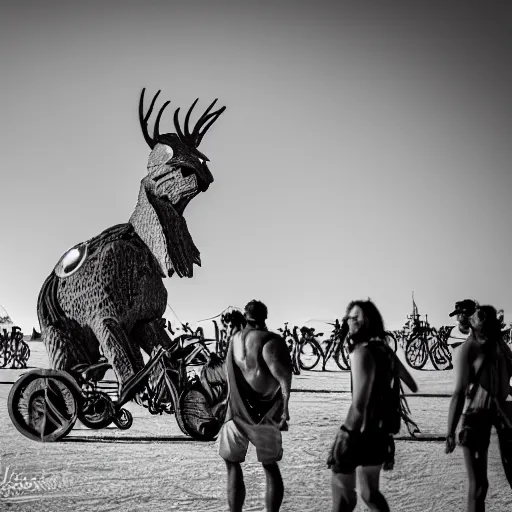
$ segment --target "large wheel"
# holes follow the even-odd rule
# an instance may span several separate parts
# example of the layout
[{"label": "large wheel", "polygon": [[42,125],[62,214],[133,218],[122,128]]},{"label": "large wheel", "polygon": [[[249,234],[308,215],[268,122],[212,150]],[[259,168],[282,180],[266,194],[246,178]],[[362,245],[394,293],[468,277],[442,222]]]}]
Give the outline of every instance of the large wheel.
[{"label": "large wheel", "polygon": [[423,338],[416,338],[409,342],[408,341],[405,352],[406,361],[412,368],[420,370],[424,367],[427,361],[428,357],[428,348],[426,342]]},{"label": "large wheel", "polygon": [[316,340],[309,340],[305,342],[300,344],[299,359],[299,364],[301,369],[306,370],[310,370],[316,367],[323,355],[322,349]]},{"label": "large wheel", "polygon": [[53,375],[47,375],[35,371],[22,376],[12,387],[8,398],[8,409],[11,420],[19,432],[29,439],[42,442],[53,442],[67,435],[73,427],[77,418],[77,402],[71,386],[67,378],[57,376],[59,372],[53,371]]},{"label": "large wheel", "polygon": [[453,367],[451,359],[451,355],[448,348],[444,343],[437,339],[432,346],[430,352],[430,358],[433,365],[436,370],[445,370],[452,369]]},{"label": "large wheel", "polygon": [[204,392],[198,386],[194,386],[184,390],[180,397],[178,415],[180,415],[187,434],[196,440],[207,441],[211,441],[215,439],[219,432],[222,425],[220,420],[213,415],[209,402]]}]

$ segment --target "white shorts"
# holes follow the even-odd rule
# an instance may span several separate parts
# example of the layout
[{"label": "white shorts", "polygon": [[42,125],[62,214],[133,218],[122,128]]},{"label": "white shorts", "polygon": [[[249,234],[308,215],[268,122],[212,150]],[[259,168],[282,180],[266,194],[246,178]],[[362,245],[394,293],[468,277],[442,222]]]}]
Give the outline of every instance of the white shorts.
[{"label": "white shorts", "polygon": [[269,464],[277,462],[281,459],[283,454],[282,443],[282,436],[280,430],[274,424],[251,424],[237,418],[236,420],[228,420],[222,427],[219,436],[219,455],[226,461],[239,463],[244,461],[247,453],[249,442],[255,446],[258,461],[263,464]]}]

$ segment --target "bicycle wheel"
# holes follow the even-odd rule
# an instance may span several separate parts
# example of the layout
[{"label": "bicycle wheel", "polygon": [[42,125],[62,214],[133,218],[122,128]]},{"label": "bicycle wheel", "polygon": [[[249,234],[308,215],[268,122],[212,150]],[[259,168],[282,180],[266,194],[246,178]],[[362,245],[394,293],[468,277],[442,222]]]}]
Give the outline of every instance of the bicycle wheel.
[{"label": "bicycle wheel", "polygon": [[306,342],[301,344],[298,356],[300,368],[304,370],[310,370],[314,368],[319,362],[323,355],[321,348],[316,340],[309,340]]},{"label": "bicycle wheel", "polygon": [[425,365],[429,356],[427,347],[425,341],[421,338],[416,338],[411,341],[407,343],[405,354],[406,360],[409,365],[413,368],[418,370],[422,369]]},{"label": "bicycle wheel", "polygon": [[348,354],[348,349],[346,349],[346,342],[341,342],[336,348],[333,357],[337,365],[341,370],[345,371],[350,370],[350,362]]},{"label": "bicycle wheel", "polygon": [[438,339],[437,339],[432,346],[430,352],[430,357],[432,364],[436,370],[440,370],[441,371],[451,369],[453,368],[451,360],[451,355],[447,346]]},{"label": "bicycle wheel", "polygon": [[180,396],[177,388],[173,381],[166,372],[164,376],[164,384],[167,390],[170,394],[173,406],[173,410],[178,426],[183,433],[187,435],[191,435],[190,434],[185,424],[185,421],[182,412],[180,408]]},{"label": "bicycle wheel", "polygon": [[70,432],[76,422],[78,409],[75,397],[67,382],[66,377],[60,378],[56,375],[50,376],[35,371],[27,374],[18,379],[11,389],[8,398],[8,410],[11,420],[18,431],[29,439],[41,442],[51,442],[56,441],[65,436]]},{"label": "bicycle wheel", "polygon": [[215,439],[219,432],[222,425],[220,421],[213,415],[210,405],[205,393],[197,386],[193,386],[184,390],[180,396],[178,413],[182,418],[183,424],[187,434],[193,438],[202,441],[211,441]]},{"label": "bicycle wheel", "polygon": [[0,368],[7,368],[11,360],[12,356],[11,350],[9,345],[2,347],[0,351]]},{"label": "bicycle wheel", "polygon": [[27,343],[22,341],[19,345],[16,353],[11,354],[10,368],[17,369],[26,368],[28,360],[30,356],[30,349]]},{"label": "bicycle wheel", "polygon": [[78,412],[78,418],[85,427],[92,429],[101,429],[107,427],[114,421],[115,415],[115,408],[113,403],[108,394],[98,391],[93,391],[85,394],[85,399],[81,405]]},{"label": "bicycle wheel", "polygon": [[131,413],[127,410],[122,407],[117,413],[113,420],[114,424],[121,430],[127,430],[132,426],[133,422],[133,417]]}]

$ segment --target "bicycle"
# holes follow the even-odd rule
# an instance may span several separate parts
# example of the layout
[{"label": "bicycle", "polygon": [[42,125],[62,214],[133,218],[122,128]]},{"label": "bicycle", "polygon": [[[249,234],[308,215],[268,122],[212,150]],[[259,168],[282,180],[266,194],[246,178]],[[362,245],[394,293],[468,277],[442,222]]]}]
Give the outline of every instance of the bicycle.
[{"label": "bicycle", "polygon": [[445,327],[440,328],[439,332],[429,324],[427,320],[423,321],[416,320],[409,336],[406,333],[406,340],[405,357],[408,364],[413,368],[419,370],[423,369],[429,359],[436,370],[447,370],[453,368],[452,361],[452,357],[447,342],[447,340],[453,328]]},{"label": "bicycle", "polygon": [[168,351],[160,346],[154,349],[146,365],[125,383],[119,396],[114,400],[106,393],[98,389],[97,375],[104,375],[111,366],[106,360],[93,365],[78,365],[69,371],[42,369],[33,370],[21,376],[11,388],[8,399],[8,411],[12,422],[20,433],[30,439],[42,442],[52,442],[61,439],[71,431],[78,418],[87,428],[102,429],[113,423],[120,429],[130,428],[133,422],[132,414],[122,407],[133,398],[141,405],[145,405],[151,414],[174,413],[180,430],[185,434],[197,440],[212,441],[220,429],[222,419],[212,414],[215,404],[210,403],[198,377],[190,378],[185,369],[204,348],[200,340],[196,340],[195,347],[183,347],[178,343]]},{"label": "bicycle", "polygon": [[30,349],[28,344],[23,339],[23,334],[20,328],[16,326],[13,326],[10,333],[5,329],[3,329],[3,333],[0,333],[0,368],[6,368],[17,369],[26,368],[28,360],[30,356]]},{"label": "bicycle", "polygon": [[284,328],[279,328],[277,329],[281,334],[287,345],[292,363],[293,373],[295,375],[299,375],[301,367],[300,368],[298,346],[299,346],[298,327],[294,326],[291,332],[288,327],[288,322],[284,322]]}]

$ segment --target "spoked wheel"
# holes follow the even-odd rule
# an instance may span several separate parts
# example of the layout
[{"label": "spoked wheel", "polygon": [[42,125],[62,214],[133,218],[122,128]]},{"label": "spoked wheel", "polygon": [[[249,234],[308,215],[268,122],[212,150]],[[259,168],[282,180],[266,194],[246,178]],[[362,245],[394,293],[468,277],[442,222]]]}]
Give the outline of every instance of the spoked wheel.
[{"label": "spoked wheel", "polygon": [[51,376],[40,371],[34,371],[23,376],[12,386],[8,399],[8,409],[11,420],[19,432],[29,439],[42,442],[53,442],[67,435],[71,430],[76,422],[78,409],[75,395],[72,390],[73,386],[65,376],[59,376],[57,371],[53,371]]},{"label": "spoked wheel", "polygon": [[180,397],[179,408],[179,412],[187,434],[197,440],[206,441],[211,441],[215,439],[219,432],[222,425],[220,420],[213,415],[209,402],[204,392],[198,386],[194,386],[184,390]]},{"label": "spoked wheel", "polygon": [[78,412],[78,417],[83,425],[91,429],[101,429],[106,427],[114,421],[115,413],[115,408],[113,403],[107,393],[97,391],[93,391],[87,393],[83,402]]},{"label": "spoked wheel", "polygon": [[341,342],[336,349],[334,355],[334,359],[337,365],[340,369],[345,371],[350,369],[350,363],[348,349],[348,344],[344,342]]},{"label": "spoked wheel", "polygon": [[314,340],[309,340],[304,343],[300,343],[299,362],[300,368],[304,370],[310,370],[314,368],[319,362],[322,357],[322,351],[318,343]]},{"label": "spoked wheel", "polygon": [[437,339],[432,346],[430,353],[430,358],[435,369],[438,370],[445,370],[452,369],[453,367],[451,359],[451,355],[447,346],[438,339]]},{"label": "spoked wheel", "polygon": [[422,338],[416,338],[408,343],[406,349],[405,354],[406,360],[411,367],[415,369],[422,369],[425,365],[427,361],[428,357],[428,350],[426,341]]}]

